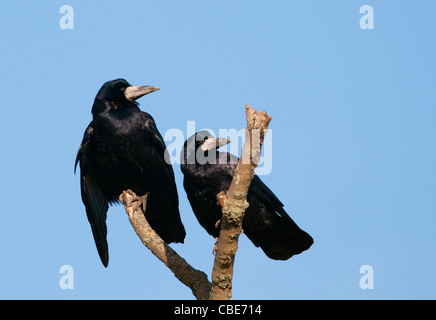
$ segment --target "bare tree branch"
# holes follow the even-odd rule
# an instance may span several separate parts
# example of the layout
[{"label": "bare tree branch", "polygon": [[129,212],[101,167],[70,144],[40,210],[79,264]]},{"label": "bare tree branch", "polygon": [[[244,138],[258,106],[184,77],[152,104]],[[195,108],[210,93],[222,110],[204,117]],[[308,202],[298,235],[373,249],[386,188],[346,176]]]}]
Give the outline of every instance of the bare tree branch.
[{"label": "bare tree branch", "polygon": [[145,246],[173,272],[177,279],[190,288],[194,296],[199,300],[207,300],[210,296],[211,283],[207,280],[207,275],[203,272],[195,269],[191,266],[160,238],[155,231],[151,228],[144,215],[146,208],[148,193],[142,197],[138,197],[132,190],[126,190],[120,195],[119,200],[124,206],[130,221],[137,234]]},{"label": "bare tree branch", "polygon": [[145,246],[173,272],[177,279],[190,288],[197,300],[231,300],[232,290],[233,267],[236,252],[238,248],[238,239],[242,229],[242,222],[245,211],[248,206],[246,199],[247,193],[256,168],[260,158],[262,144],[271,118],[266,112],[257,112],[246,104],[246,114],[247,122],[246,137],[239,162],[234,174],[229,190],[220,192],[217,196],[217,200],[222,207],[223,216],[221,220],[221,227],[212,274],[212,283],[209,282],[205,273],[192,267],[159,237],[146,220],[145,216],[148,193],[140,198],[131,190],[123,191],[118,200],[124,205],[130,221],[137,234]]},{"label": "bare tree branch", "polygon": [[238,239],[242,229],[242,222],[245,211],[248,206],[246,199],[247,193],[256,168],[260,158],[262,144],[270,122],[272,118],[265,112],[258,112],[246,104],[246,113],[247,123],[246,136],[240,159],[237,167],[235,170],[231,186],[227,192],[221,192],[217,195],[217,199],[222,207],[222,214],[220,234],[218,241],[217,248],[212,275],[212,286],[210,298],[213,300],[229,300],[232,296],[232,288],[233,268],[235,256],[238,246]]}]

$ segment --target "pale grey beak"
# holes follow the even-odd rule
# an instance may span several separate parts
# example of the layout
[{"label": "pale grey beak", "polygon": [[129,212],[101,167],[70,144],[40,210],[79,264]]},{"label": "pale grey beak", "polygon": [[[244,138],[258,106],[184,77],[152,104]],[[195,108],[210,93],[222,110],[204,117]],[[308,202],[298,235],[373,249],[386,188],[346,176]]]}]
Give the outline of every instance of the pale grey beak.
[{"label": "pale grey beak", "polygon": [[147,94],[151,93],[155,91],[160,90],[159,88],[152,86],[130,86],[125,89],[124,93],[127,99],[133,102],[134,101]]},{"label": "pale grey beak", "polygon": [[201,145],[201,149],[204,151],[212,150],[217,149],[231,142],[229,139],[223,138],[209,138]]}]

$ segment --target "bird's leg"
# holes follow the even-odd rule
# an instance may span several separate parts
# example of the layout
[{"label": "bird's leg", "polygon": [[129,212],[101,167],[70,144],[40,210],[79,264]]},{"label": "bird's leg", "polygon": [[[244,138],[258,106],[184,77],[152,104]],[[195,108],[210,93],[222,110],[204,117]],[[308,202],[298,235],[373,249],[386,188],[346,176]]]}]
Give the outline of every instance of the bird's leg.
[{"label": "bird's leg", "polygon": [[212,255],[215,255],[218,249],[218,241],[219,237],[215,237],[214,240],[215,238],[215,242],[212,253],[214,254]]},{"label": "bird's leg", "polygon": [[136,204],[135,205],[135,210],[139,209],[139,208],[142,204],[142,210],[145,215],[145,213],[147,204],[147,200],[149,195],[149,192],[146,193],[146,194],[142,196],[138,196],[137,200],[138,200]]},{"label": "bird's leg", "polygon": [[138,210],[142,205],[142,212],[145,213],[147,201],[149,194],[149,193],[144,194],[146,195],[141,196],[137,196],[137,195],[133,193],[133,191],[129,189],[129,190],[125,191],[121,194],[119,198],[120,202],[128,206],[126,207],[131,207],[133,211],[138,211]]}]

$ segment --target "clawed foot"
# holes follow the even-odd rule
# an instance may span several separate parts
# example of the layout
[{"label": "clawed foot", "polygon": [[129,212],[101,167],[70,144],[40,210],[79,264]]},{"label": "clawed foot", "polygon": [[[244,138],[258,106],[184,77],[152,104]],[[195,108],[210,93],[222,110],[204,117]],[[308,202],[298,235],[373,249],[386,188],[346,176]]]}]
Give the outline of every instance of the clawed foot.
[{"label": "clawed foot", "polygon": [[134,212],[135,211],[137,211],[142,205],[142,211],[145,212],[146,208],[147,201],[149,194],[149,193],[144,194],[146,195],[141,196],[137,196],[137,197],[135,200],[134,198],[135,202],[133,205]]},{"label": "clawed foot", "polygon": [[119,197],[119,201],[124,205],[126,209],[126,213],[130,216],[142,206],[142,211],[145,212],[147,201],[149,194],[149,193],[144,194],[146,195],[141,196],[137,196],[133,191],[129,189],[122,192]]}]

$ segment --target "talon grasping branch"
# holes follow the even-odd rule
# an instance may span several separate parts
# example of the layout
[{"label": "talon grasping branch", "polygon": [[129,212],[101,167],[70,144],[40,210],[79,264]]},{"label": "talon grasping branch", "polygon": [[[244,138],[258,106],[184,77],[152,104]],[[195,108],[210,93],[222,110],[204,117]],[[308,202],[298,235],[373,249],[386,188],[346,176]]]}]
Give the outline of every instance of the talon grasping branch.
[{"label": "talon grasping branch", "polygon": [[126,190],[120,195],[119,200],[124,206],[129,217],[129,220],[137,234],[145,246],[160,260],[169,268],[180,281],[191,289],[195,297],[200,300],[209,300],[211,284],[208,280],[207,276],[204,272],[197,270],[192,267],[169,246],[165,243],[151,227],[147,221],[146,216],[148,193],[144,196],[140,197],[130,190]]}]

